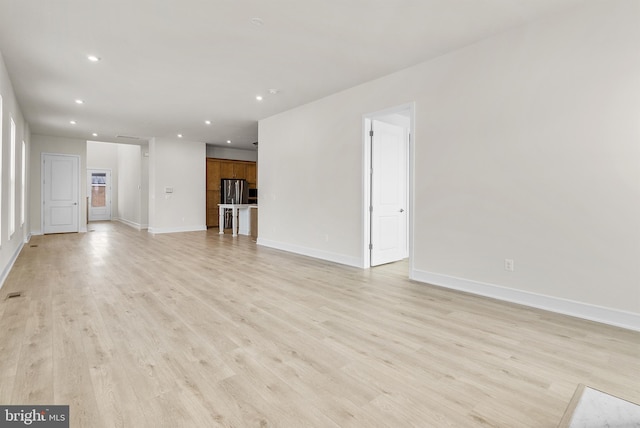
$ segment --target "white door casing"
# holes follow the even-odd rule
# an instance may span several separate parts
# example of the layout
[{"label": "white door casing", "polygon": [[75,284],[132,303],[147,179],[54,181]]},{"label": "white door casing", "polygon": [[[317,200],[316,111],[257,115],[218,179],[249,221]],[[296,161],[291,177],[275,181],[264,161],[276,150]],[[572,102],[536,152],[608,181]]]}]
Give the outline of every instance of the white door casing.
[{"label": "white door casing", "polygon": [[372,119],[372,128],[373,132],[371,152],[372,162],[371,193],[371,267],[400,260],[408,257],[408,212],[408,137],[406,128]]},{"label": "white door casing", "polygon": [[88,211],[89,221],[111,220],[111,192],[112,188],[111,183],[111,171],[102,169],[90,169],[88,172],[88,189],[89,199],[88,201],[89,207]]},{"label": "white door casing", "polygon": [[73,155],[51,154],[42,154],[42,173],[43,205],[42,211],[43,225],[43,233],[63,233],[79,231],[80,198],[79,193],[79,157]]}]

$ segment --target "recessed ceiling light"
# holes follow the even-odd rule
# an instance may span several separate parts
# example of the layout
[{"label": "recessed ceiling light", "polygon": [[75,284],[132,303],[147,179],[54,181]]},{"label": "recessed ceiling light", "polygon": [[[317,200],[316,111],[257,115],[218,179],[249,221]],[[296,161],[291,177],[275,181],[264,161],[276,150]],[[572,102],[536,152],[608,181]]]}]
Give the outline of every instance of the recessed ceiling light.
[{"label": "recessed ceiling light", "polygon": [[97,56],[93,55],[88,55],[87,57],[89,61],[93,62],[97,62],[101,60],[102,59]]},{"label": "recessed ceiling light", "polygon": [[231,144],[231,140],[227,140],[227,142],[226,140],[227,144]]},{"label": "recessed ceiling light", "polygon": [[269,88],[269,93],[272,95],[278,94],[279,92],[279,90],[274,88],[270,89]]},{"label": "recessed ceiling light", "polygon": [[257,101],[262,101],[263,99],[264,98],[260,95],[257,95],[256,98]]},{"label": "recessed ceiling light", "polygon": [[70,120],[70,122],[69,123],[73,125],[76,125],[77,122],[74,120]]},{"label": "recessed ceiling light", "polygon": [[256,26],[260,26],[264,25],[264,21],[260,18],[259,17],[255,17],[250,20],[251,24],[255,25]]},{"label": "recessed ceiling light", "polygon": [[75,102],[75,103],[80,105],[85,103],[84,102],[84,101],[80,99],[76,99]]},{"label": "recessed ceiling light", "polygon": [[96,133],[92,133],[93,138],[94,137],[97,137],[99,135]]},{"label": "recessed ceiling light", "polygon": [[178,139],[179,138],[182,138],[184,136],[181,134],[177,134]]},{"label": "recessed ceiling light", "polygon": [[205,124],[208,125],[212,124],[211,123],[211,121],[209,120],[205,120]]}]

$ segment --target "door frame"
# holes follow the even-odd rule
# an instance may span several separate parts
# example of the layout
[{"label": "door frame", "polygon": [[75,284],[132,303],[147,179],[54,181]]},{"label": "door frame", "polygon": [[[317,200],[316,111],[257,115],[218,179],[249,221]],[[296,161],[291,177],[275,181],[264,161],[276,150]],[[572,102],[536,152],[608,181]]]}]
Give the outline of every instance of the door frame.
[{"label": "door frame", "polygon": [[371,219],[370,215],[371,195],[371,142],[369,132],[371,128],[371,121],[388,115],[401,113],[408,115],[410,122],[409,128],[408,157],[408,204],[407,223],[408,237],[409,269],[407,276],[413,271],[414,237],[414,175],[415,141],[415,102],[413,102],[362,115],[363,159],[363,193],[362,216],[363,231],[362,235],[363,263],[362,267],[366,269],[371,268],[371,253],[370,249],[371,233]]},{"label": "door frame", "polygon": [[41,189],[41,197],[40,201],[41,209],[41,233],[45,235],[45,187],[44,183],[45,177],[45,156],[63,156],[77,159],[78,165],[78,173],[76,179],[78,182],[78,203],[77,207],[78,213],[78,225],[76,233],[83,232],[81,209],[82,205],[82,197],[81,199],[82,190],[81,171],[82,167],[81,156],[72,154],[60,153],[41,152],[41,159],[40,163],[41,167],[40,185]]},{"label": "door frame", "polygon": [[107,193],[109,197],[108,200],[109,221],[113,220],[112,203],[113,192],[112,177],[112,169],[96,168],[88,168],[87,171],[87,222],[92,221],[90,220],[91,208],[91,196],[92,192],[91,185],[92,187],[91,178],[92,172],[107,173],[109,178]]}]

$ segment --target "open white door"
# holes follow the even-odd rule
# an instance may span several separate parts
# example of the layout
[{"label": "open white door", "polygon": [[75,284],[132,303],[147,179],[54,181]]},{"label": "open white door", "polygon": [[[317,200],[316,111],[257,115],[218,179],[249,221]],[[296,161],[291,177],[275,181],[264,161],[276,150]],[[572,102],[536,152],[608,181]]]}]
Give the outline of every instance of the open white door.
[{"label": "open white door", "polygon": [[43,234],[56,233],[79,232],[79,157],[71,155],[42,154],[43,164],[42,168],[43,190]]},{"label": "open white door", "polygon": [[401,260],[408,257],[407,229],[408,227],[407,208],[408,190],[408,136],[405,128],[376,120],[372,120],[372,127],[373,131],[371,153],[372,161],[371,196],[371,266],[375,266]]},{"label": "open white door", "polygon": [[97,170],[93,169],[88,171],[89,201],[88,221],[98,221],[111,220],[111,170]]}]

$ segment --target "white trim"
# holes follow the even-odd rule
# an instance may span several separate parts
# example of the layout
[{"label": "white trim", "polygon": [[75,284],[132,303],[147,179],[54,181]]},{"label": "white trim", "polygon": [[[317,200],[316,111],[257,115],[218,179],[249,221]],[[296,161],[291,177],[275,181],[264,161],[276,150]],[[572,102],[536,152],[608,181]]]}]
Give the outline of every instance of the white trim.
[{"label": "white trim", "polygon": [[154,234],[175,233],[186,232],[205,231],[208,229],[204,224],[200,226],[188,226],[173,228],[147,228],[148,232]]},{"label": "white trim", "polygon": [[266,240],[258,237],[257,241],[257,245],[285,251],[297,254],[333,262],[340,264],[361,268],[362,266],[362,259],[358,257],[354,257],[346,255],[295,245],[270,240]]},{"label": "white trim", "polygon": [[23,243],[17,247],[16,250],[9,261],[4,268],[0,277],[0,290],[4,284],[14,265],[17,259],[25,244],[26,243]]},{"label": "white trim", "polygon": [[136,229],[139,230],[144,230],[148,229],[148,225],[146,224],[143,225],[138,223],[133,222],[125,219],[119,218],[114,218],[113,220],[119,222]]},{"label": "white trim", "polygon": [[417,281],[446,288],[467,292],[500,300],[524,305],[553,312],[598,322],[631,330],[640,331],[640,314],[603,307],[586,303],[514,289],[496,285],[413,269],[410,272],[410,278]]},{"label": "white trim", "polygon": [[369,170],[371,166],[371,148],[369,130],[370,132],[372,120],[370,116],[366,115],[363,118],[363,127],[362,132],[364,144],[363,145],[363,202],[363,255],[360,267],[368,270],[371,266],[371,251],[369,248],[371,233],[371,216],[370,212],[371,198],[371,179]]}]

